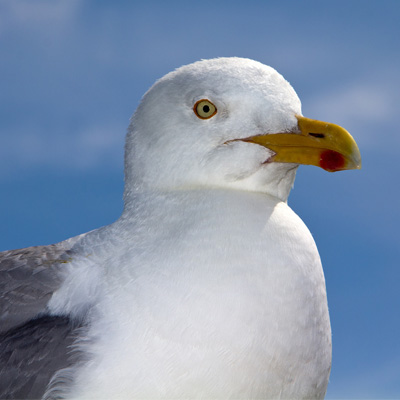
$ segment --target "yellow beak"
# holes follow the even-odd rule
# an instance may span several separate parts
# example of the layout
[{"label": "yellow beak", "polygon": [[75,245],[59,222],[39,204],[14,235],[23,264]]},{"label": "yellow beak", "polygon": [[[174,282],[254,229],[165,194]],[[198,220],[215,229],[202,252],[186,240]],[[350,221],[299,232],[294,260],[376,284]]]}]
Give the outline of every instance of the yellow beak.
[{"label": "yellow beak", "polygon": [[337,125],[325,122],[310,119],[300,116],[295,116],[298,120],[298,132],[292,132],[252,136],[241,140],[258,144],[268,148],[276,154],[267,161],[271,162],[294,163],[318,166],[330,172],[351,169],[361,169],[361,156],[357,144],[349,133],[343,128]]}]

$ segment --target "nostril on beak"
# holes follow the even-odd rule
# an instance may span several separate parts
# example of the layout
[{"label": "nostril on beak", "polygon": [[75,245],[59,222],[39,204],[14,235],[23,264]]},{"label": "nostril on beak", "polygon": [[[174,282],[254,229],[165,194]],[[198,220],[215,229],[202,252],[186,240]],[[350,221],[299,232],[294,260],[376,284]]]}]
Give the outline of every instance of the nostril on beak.
[{"label": "nostril on beak", "polygon": [[326,136],[322,133],[317,133],[309,132],[308,135],[318,138],[323,138]]}]

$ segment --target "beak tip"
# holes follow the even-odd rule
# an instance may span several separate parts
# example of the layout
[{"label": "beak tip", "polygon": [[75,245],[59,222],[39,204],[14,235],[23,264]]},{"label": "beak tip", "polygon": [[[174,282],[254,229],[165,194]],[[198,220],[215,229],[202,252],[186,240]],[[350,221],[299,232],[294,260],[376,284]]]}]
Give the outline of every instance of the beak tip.
[{"label": "beak tip", "polygon": [[361,155],[357,147],[356,149],[358,150],[354,151],[354,154],[352,162],[353,166],[353,169],[358,169],[358,170],[362,168],[362,164]]}]

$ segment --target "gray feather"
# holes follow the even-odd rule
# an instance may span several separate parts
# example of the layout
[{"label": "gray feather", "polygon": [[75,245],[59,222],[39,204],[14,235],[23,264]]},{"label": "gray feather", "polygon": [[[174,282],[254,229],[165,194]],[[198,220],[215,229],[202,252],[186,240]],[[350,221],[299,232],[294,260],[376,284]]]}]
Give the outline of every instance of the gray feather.
[{"label": "gray feather", "polygon": [[53,245],[32,247],[2,252],[0,254],[0,398],[15,399],[28,399],[41,398],[54,374],[61,369],[70,367],[73,363],[77,362],[77,356],[72,357],[72,344],[81,325],[77,325],[76,321],[72,322],[67,316],[52,316],[46,315],[46,307],[52,295],[62,284],[64,276],[61,272],[66,263],[71,262],[76,254],[72,246],[84,235],[81,235]]},{"label": "gray feather", "polygon": [[44,311],[48,302],[54,291],[59,288],[63,280],[60,271],[65,264],[72,260],[73,256],[72,246],[80,236],[56,244],[45,246],[30,247],[16,250],[5,251],[0,253],[0,333],[5,332],[34,318],[40,313]]},{"label": "gray feather", "polygon": [[45,316],[33,320],[0,336],[0,398],[11,399],[37,399],[42,398],[51,379],[55,372],[63,368],[67,368],[78,361],[78,354],[73,352],[73,344],[78,327],[73,325],[67,317],[55,317]]}]

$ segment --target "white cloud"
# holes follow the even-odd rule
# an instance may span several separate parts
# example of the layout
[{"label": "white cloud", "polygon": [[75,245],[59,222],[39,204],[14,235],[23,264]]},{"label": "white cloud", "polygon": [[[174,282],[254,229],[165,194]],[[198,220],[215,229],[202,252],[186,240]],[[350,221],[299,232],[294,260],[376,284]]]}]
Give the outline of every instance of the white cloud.
[{"label": "white cloud", "polygon": [[350,398],[376,399],[383,398],[398,398],[393,393],[399,394],[398,373],[398,368],[400,360],[398,356],[395,356],[390,359],[375,363],[359,370],[354,371],[350,374],[338,376],[334,380],[328,387],[327,399]]},{"label": "white cloud", "polygon": [[388,141],[397,147],[400,143],[400,136],[397,132],[397,118],[398,110],[396,105],[400,104],[400,96],[398,92],[396,83],[397,77],[382,73],[379,79],[369,81],[365,79],[346,86],[331,88],[323,93],[319,93],[303,100],[303,107],[306,116],[340,124],[350,131],[362,146],[369,147],[378,145]]},{"label": "white cloud", "polygon": [[12,1],[4,0],[0,2],[0,35],[9,29],[32,28],[47,30],[57,27],[69,20],[75,15],[81,4],[81,0],[56,1],[42,0],[14,0]]},{"label": "white cloud", "polygon": [[123,150],[125,127],[117,123],[108,123],[100,125],[87,126],[72,134],[64,132],[43,132],[39,130],[35,131],[28,127],[25,131],[9,132],[2,136],[2,145],[0,149],[0,170],[3,174],[8,176],[14,172],[13,170],[43,167],[47,167],[74,170],[84,170],[93,169],[101,166],[109,168],[123,169]]},{"label": "white cloud", "polygon": [[369,121],[378,121],[388,117],[394,112],[393,101],[393,95],[388,88],[374,84],[367,84],[363,83],[352,86],[334,89],[330,92],[315,99],[311,100],[311,107],[318,112],[323,113],[328,112],[333,115],[343,118],[350,118],[365,119]]}]

